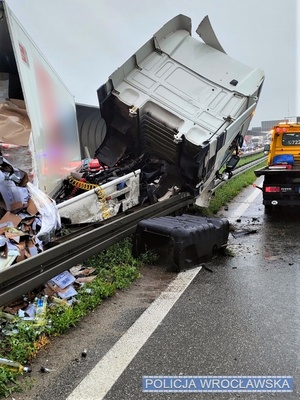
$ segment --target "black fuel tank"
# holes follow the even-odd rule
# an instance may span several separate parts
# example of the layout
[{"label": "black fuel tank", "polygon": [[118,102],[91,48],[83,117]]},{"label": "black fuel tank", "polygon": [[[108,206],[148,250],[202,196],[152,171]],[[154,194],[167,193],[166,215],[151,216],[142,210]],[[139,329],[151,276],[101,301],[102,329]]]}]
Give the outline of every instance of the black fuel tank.
[{"label": "black fuel tank", "polygon": [[168,268],[177,271],[192,267],[205,260],[206,262],[217,251],[226,246],[229,234],[229,221],[224,218],[214,218],[183,214],[183,215],[174,217],[170,216],[153,218],[140,221],[137,227],[134,242],[134,253],[136,256],[148,250],[154,250],[160,257],[159,263],[165,262]]}]

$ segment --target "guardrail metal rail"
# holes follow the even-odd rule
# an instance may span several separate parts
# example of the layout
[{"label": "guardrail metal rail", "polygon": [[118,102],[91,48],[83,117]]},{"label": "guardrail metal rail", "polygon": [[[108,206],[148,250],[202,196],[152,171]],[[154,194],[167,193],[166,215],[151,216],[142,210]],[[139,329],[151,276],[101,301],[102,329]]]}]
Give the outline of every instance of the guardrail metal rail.
[{"label": "guardrail metal rail", "polygon": [[73,232],[56,240],[51,243],[52,247],[29,259],[17,263],[0,271],[0,307],[45,283],[53,277],[105,249],[122,239],[134,233],[137,225],[143,219],[169,215],[194,203],[192,196],[188,193],[181,193],[177,195],[161,202],[136,209],[127,210],[126,215],[121,215],[105,221],[84,226]]},{"label": "guardrail metal rail", "polygon": [[[189,193],[181,193],[171,198],[155,204],[128,210],[126,214],[122,214],[105,221],[97,223],[87,224],[80,226],[74,231],[51,242],[52,247],[33,257],[15,264],[0,271],[0,306],[7,304],[11,301],[42,285],[53,277],[105,249],[122,239],[134,233],[139,222],[143,219],[169,215],[194,203],[194,200]],[[267,157],[262,157],[235,170],[234,177],[242,173],[263,161]],[[213,191],[226,182],[220,181]]]}]

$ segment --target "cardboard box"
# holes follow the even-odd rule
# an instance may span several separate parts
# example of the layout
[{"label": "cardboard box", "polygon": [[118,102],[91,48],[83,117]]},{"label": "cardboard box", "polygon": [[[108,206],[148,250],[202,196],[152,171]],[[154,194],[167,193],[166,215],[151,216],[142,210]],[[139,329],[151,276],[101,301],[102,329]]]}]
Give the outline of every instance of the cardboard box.
[{"label": "cardboard box", "polygon": [[0,234],[3,234],[5,230],[8,226],[12,226],[16,228],[20,223],[22,219],[18,215],[8,211],[0,220]]},{"label": "cardboard box", "polygon": [[[8,211],[14,211],[21,210],[24,206],[24,194],[23,190],[20,190],[21,188],[17,186],[16,185],[13,181],[4,181],[0,183],[0,192],[4,201],[5,205],[5,209]],[[26,189],[27,188],[22,188],[22,189]]]}]

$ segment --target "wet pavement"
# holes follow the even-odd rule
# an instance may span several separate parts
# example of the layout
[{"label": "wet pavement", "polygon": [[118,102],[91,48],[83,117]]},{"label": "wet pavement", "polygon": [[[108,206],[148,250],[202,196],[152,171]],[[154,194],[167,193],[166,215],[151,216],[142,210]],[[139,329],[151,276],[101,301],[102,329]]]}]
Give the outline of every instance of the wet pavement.
[{"label": "wet pavement", "polygon": [[[291,209],[286,212],[280,210],[266,214],[261,203],[262,199],[259,194],[243,215],[231,221],[234,237],[231,233],[228,249],[231,256],[220,256],[206,265],[208,269],[203,268],[192,283],[105,398],[106,400],[125,399],[236,399],[300,399],[300,378],[299,345],[300,313],[299,301],[300,279],[299,263],[300,247],[297,242],[300,237],[300,214]],[[293,376],[294,389],[293,393],[193,393],[141,393],[142,375],[201,376]],[[228,217],[238,208],[254,189],[249,188],[220,214]]]},{"label": "wet pavement", "polygon": [[[299,262],[300,214],[292,209],[285,212],[281,210],[265,214],[260,191],[249,187],[219,214],[229,219],[231,226],[226,256],[220,255],[204,266],[106,395],[104,400],[153,399],[225,399],[300,399],[300,374],[299,345],[300,311],[299,303],[300,281]],[[58,354],[64,349],[64,361],[55,375],[48,374],[42,390],[35,389],[34,395],[16,396],[16,399],[65,400],[89,371],[141,314],[148,307],[142,300],[140,289],[135,295],[134,286],[127,294],[131,298],[126,310],[124,297],[120,296],[105,303],[95,314],[88,317],[89,323],[82,321],[71,333],[77,349],[67,335],[62,339],[69,344],[69,349],[59,340]],[[294,390],[290,393],[142,393],[142,376],[175,376],[293,376]],[[81,362],[63,364],[71,354],[78,353],[81,345],[90,342],[88,357]],[[60,358],[52,346],[53,355],[49,357],[51,351],[45,351],[44,358],[55,366]],[[119,321],[118,332],[109,325],[113,319]],[[101,383],[101,375],[94,384],[97,389]],[[149,305],[156,295],[147,301]],[[146,295],[146,287],[141,291]],[[91,335],[88,331],[95,327]]]}]

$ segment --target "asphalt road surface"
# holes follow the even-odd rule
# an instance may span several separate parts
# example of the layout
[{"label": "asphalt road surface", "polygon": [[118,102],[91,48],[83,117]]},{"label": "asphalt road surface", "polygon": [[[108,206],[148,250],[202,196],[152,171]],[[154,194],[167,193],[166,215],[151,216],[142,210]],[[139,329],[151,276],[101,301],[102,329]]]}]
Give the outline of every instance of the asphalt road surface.
[{"label": "asphalt road surface", "polygon": [[[153,267],[143,271],[144,277],[128,290],[107,301],[68,334],[56,339],[38,356],[33,365],[33,370],[38,382],[26,393],[13,395],[16,400],[70,400],[185,399],[300,399],[299,343],[300,321],[299,295],[300,291],[300,245],[300,213],[293,209],[285,211],[279,210],[266,214],[262,205],[262,196],[258,189],[249,187],[233,202],[221,211],[221,215],[229,219],[232,228],[229,239],[227,256],[219,255],[211,261],[180,274],[168,273],[161,267]],[[147,393],[142,391],[142,376],[293,376],[293,392],[289,393]],[[37,371],[42,364],[53,370],[46,374],[41,374]],[[82,349],[87,348],[87,357],[81,358]]]}]

